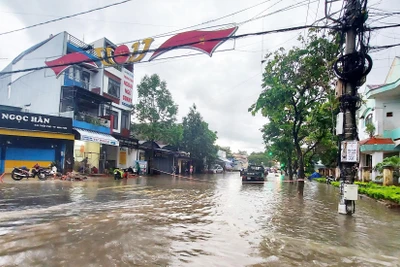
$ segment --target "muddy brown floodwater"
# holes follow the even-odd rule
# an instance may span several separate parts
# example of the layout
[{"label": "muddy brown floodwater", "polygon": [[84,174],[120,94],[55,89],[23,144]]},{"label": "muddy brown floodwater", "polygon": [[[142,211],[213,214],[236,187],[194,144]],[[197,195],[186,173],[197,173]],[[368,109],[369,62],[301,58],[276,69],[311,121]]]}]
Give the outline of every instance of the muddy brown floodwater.
[{"label": "muddy brown floodwater", "polygon": [[400,266],[400,212],[387,209],[374,201],[358,200],[356,214],[351,217],[337,214],[337,189],[324,184],[306,183],[303,196],[298,195],[295,185],[283,183],[276,177],[270,176],[267,183],[260,185],[242,185],[238,173],[197,176],[195,181],[167,176],[145,177],[123,181],[101,178],[84,182],[38,181],[0,183],[0,266],[181,266],[388,266]]}]

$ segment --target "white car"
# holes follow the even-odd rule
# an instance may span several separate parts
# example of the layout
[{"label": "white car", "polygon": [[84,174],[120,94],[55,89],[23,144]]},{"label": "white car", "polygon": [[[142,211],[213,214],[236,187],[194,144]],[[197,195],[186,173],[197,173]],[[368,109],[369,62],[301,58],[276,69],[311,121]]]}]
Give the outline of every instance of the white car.
[{"label": "white car", "polygon": [[218,173],[223,173],[223,169],[220,165],[216,165],[212,167],[209,169],[210,174],[211,173],[215,173],[213,174]]}]

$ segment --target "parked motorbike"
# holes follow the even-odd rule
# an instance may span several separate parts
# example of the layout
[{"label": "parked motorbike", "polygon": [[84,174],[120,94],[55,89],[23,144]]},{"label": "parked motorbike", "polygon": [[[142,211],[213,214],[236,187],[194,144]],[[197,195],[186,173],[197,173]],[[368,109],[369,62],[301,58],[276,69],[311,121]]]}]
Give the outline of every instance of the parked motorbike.
[{"label": "parked motorbike", "polygon": [[334,177],[333,176],[329,176],[326,178],[326,182],[327,184],[331,184],[331,182],[335,181]]},{"label": "parked motorbike", "polygon": [[45,180],[48,178],[47,177],[43,169],[37,164],[36,163],[30,171],[26,166],[18,167],[14,167],[12,172],[11,173],[12,180],[13,179],[18,181],[24,178],[30,179],[28,178],[35,178],[36,176],[41,180]]},{"label": "parked motorbike", "polygon": [[130,168],[120,169],[119,168],[114,170],[114,179],[117,180],[124,178],[127,178],[128,176],[128,174],[133,174],[134,172],[132,168],[133,167],[128,167]]}]

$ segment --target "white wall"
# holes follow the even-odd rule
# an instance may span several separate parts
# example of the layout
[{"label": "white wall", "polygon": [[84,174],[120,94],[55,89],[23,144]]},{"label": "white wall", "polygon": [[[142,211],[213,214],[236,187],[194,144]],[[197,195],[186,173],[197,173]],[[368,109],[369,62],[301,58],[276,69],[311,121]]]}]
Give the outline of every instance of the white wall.
[{"label": "white wall", "polygon": [[[134,168],[135,166],[135,162],[137,159],[137,154],[138,154],[136,149],[131,149],[123,147],[122,149],[127,152],[126,157],[126,163],[125,165],[119,164],[120,168],[126,168],[130,167]],[[120,163],[120,161],[118,158],[118,163]]]},{"label": "white wall", "polygon": [[[383,152],[374,152],[372,155],[372,167],[377,166],[375,165],[383,161],[383,156],[384,156]],[[371,178],[373,182],[379,174],[378,172],[372,171],[372,176]]]},{"label": "white wall", "polygon": [[[53,115],[57,116],[59,113],[61,86],[60,80],[55,79],[55,77],[44,77],[45,70],[39,70],[41,71],[36,71],[20,78],[12,84],[11,83],[10,98],[6,97],[0,99],[0,104],[4,105],[20,107],[31,103],[30,112]],[[0,89],[2,91],[8,91],[7,87]],[[59,79],[63,79],[62,75]]]},{"label": "white wall", "polygon": [[[383,119],[383,129],[386,130],[392,130],[400,127],[400,99],[392,101],[383,104],[383,115],[382,113]],[[393,117],[387,117],[387,112],[391,112],[393,113]]]},{"label": "white wall", "polygon": [[[65,54],[65,50],[64,46],[65,42],[65,32],[62,32],[53,37],[53,38],[32,52],[26,55],[13,65],[12,67],[14,71],[17,70],[29,68],[33,68],[42,66],[46,66],[44,61],[50,61],[60,57]],[[23,72],[24,73],[17,73],[12,75],[12,81],[16,80],[20,77],[25,75],[27,73]],[[47,69],[46,76],[53,76],[55,79],[55,74],[51,69]]]},{"label": "white wall", "polygon": [[[376,129],[375,135],[383,136],[384,130],[392,130],[400,127],[400,99],[384,100],[377,99],[370,105],[369,105],[372,109],[365,114],[364,119],[359,119],[358,124],[358,129],[360,141],[369,138],[368,134],[365,133],[365,119],[371,112],[373,116],[372,120]],[[393,117],[387,117],[388,112],[393,112]],[[366,108],[365,105],[359,113],[361,115]]]},{"label": "white wall", "polygon": [[[59,107],[61,86],[64,76],[62,75],[57,79],[54,73],[51,69],[44,69],[35,71],[14,74],[4,79],[0,79],[0,104],[19,107],[29,104],[31,104],[30,111],[33,112],[57,115],[59,111]],[[52,39],[29,54],[26,55],[13,65],[9,65],[5,70],[17,70],[36,67],[45,66],[45,61],[54,59],[64,54],[65,33],[64,32],[57,35]],[[11,94],[8,96],[8,85],[11,81]]]}]

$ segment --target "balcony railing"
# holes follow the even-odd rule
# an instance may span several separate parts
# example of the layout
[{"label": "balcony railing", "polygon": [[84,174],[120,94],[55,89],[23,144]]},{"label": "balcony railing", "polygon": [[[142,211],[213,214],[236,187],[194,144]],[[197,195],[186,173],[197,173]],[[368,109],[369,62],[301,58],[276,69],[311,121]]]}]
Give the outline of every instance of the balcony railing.
[{"label": "balcony railing", "polygon": [[67,34],[67,42],[68,42],[81,49],[88,53],[93,55],[96,56],[94,49],[92,45],[87,44],[84,42],[75,37],[70,34]]},{"label": "balcony railing", "polygon": [[[86,82],[88,81],[81,78],[79,79],[69,77],[67,72],[67,75],[65,75],[64,84],[64,86],[78,86],[87,90],[92,91],[94,91],[91,89],[100,88],[98,85],[91,82]],[[99,92],[98,93],[99,95]]]},{"label": "balcony railing", "polygon": [[85,122],[90,123],[97,126],[104,126],[109,128],[110,126],[110,120],[106,119],[107,118],[98,117],[94,116],[94,115],[83,112],[80,112],[74,116],[74,119]]},{"label": "balcony railing", "polygon": [[97,117],[91,114],[86,113],[84,112],[80,112],[75,115],[73,114],[76,112],[72,111],[67,111],[65,112],[60,112],[59,116],[64,117],[71,118],[75,120],[89,123],[96,126],[103,126],[109,128],[110,128],[111,122],[109,119],[101,117]]}]

